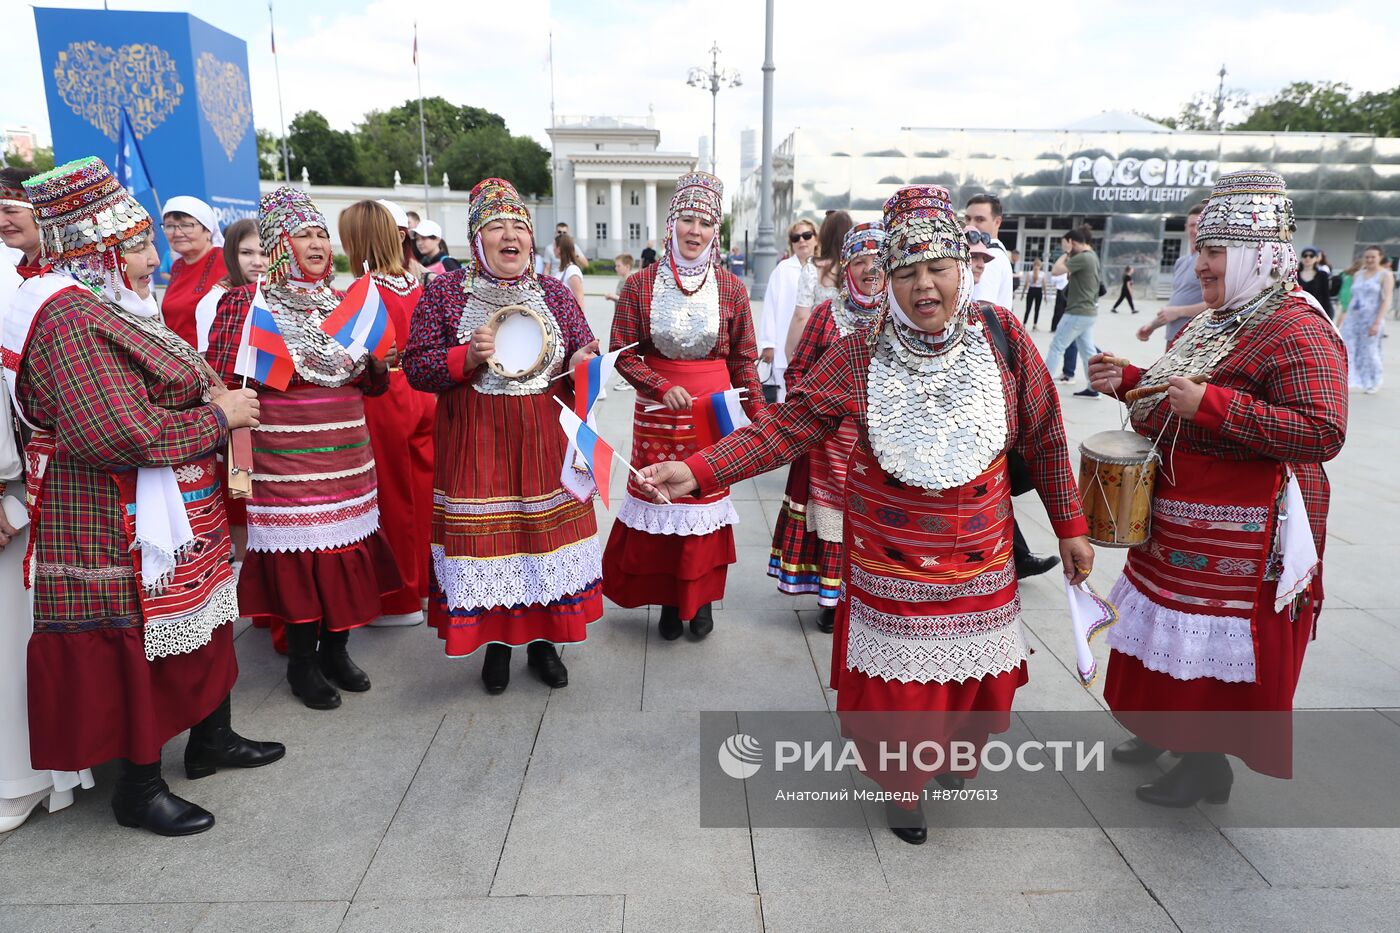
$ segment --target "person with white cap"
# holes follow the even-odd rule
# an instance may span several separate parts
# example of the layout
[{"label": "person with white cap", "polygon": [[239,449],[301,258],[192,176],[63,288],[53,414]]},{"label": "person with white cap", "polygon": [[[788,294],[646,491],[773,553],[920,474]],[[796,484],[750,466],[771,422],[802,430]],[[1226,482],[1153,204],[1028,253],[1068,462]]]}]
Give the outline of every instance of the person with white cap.
[{"label": "person with white cap", "polygon": [[432,220],[423,220],[413,230],[416,245],[426,272],[430,277],[461,268],[461,263],[449,255],[441,226]]},{"label": "person with white cap", "polygon": [[196,310],[200,302],[227,274],[222,249],[224,238],[213,209],[204,201],[194,197],[182,195],[170,199],[163,207],[162,228],[172,249],[179,256],[172,265],[169,282],[162,300],[162,316],[167,326],[190,344],[197,347],[199,335],[196,320]]}]

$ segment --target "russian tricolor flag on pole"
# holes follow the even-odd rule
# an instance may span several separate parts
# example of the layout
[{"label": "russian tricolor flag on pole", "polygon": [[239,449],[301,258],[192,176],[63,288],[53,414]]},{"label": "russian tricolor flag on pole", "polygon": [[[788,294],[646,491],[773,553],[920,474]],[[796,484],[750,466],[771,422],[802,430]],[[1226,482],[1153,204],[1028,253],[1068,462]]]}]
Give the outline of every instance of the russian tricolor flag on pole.
[{"label": "russian tricolor flag on pole", "polygon": [[274,318],[263,297],[259,281],[244,324],[234,372],[246,379],[251,378],[268,387],[280,391],[286,389],[294,372],[292,358]]},{"label": "russian tricolor flag on pole", "polygon": [[624,348],[594,357],[578,364],[574,369],[575,414],[587,421],[602,391],[613,374],[617,360],[622,350],[628,348]]},{"label": "russian tricolor flag on pole", "polygon": [[365,351],[381,359],[395,340],[395,331],[378,288],[370,274],[366,273],[352,284],[345,297],[321,324],[321,329],[344,347],[352,359],[358,359]]},{"label": "russian tricolor flag on pole", "polygon": [[573,470],[573,455],[574,449],[584,459],[605,508],[609,507],[609,485],[612,462],[615,455],[614,449],[574,412],[561,404],[560,424],[572,443],[566,454],[563,469]]},{"label": "russian tricolor flag on pole", "polygon": [[752,423],[743,410],[741,397],[742,389],[732,389],[697,397],[692,400],[692,412],[696,430],[701,446],[710,446],[739,428],[747,426]]}]

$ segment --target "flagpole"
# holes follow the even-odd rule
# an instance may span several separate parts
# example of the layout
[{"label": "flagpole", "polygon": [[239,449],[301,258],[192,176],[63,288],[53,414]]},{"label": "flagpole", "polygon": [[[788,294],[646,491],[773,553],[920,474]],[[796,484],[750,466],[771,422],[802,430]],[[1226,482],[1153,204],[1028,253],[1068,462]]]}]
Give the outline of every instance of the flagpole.
[{"label": "flagpole", "polygon": [[280,66],[275,47],[275,26],[273,18],[273,7],[272,0],[268,1],[271,48],[274,61],[274,68],[279,107],[279,118],[281,126],[281,139],[284,168],[284,183],[291,184],[289,153],[285,115],[283,107],[280,79]]},{"label": "flagpole", "polygon": [[[606,354],[600,353],[599,356],[604,356],[622,352],[629,349],[639,346],[639,341],[627,345],[616,350],[609,350]],[[568,369],[563,372],[551,378],[551,382],[556,381],[572,374],[572,369]]]},{"label": "flagpole", "polygon": [[[243,371],[241,388],[247,389],[248,377],[248,358],[252,349],[250,333],[249,338],[243,349],[243,358],[241,367]],[[254,312],[261,285],[261,277],[260,273],[255,281],[255,293],[247,314],[244,325],[244,332],[249,334],[250,330],[248,320]]]},{"label": "flagpole", "polygon": [[425,219],[431,219],[431,213],[429,199],[428,161],[426,143],[426,135],[421,77],[421,66],[418,61],[417,40],[417,22],[414,21],[414,63],[417,76],[418,96],[418,105],[420,121],[420,138],[424,196],[425,202]]},{"label": "flagpole", "polygon": [[[554,75],[554,65],[552,51],[552,25],[548,40],[548,52],[550,79],[551,137],[551,193],[555,225],[556,229],[560,220],[560,196],[557,183],[557,147],[555,136],[556,125]],[[582,237],[583,231],[576,231],[576,237]]]}]

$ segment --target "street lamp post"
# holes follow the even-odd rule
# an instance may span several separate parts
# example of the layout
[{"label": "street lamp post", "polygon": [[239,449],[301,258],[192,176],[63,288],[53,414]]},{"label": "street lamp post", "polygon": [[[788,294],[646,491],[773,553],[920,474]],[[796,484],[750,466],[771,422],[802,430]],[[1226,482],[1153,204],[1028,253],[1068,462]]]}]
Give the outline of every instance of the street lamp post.
[{"label": "street lamp post", "polygon": [[712,131],[710,139],[711,159],[711,174],[717,174],[717,95],[722,87],[741,87],[742,81],[738,72],[732,69],[719,69],[718,62],[719,48],[716,42],[710,50],[712,57],[712,63],[708,72],[699,67],[694,67],[689,70],[687,83],[693,87],[709,90],[712,95]]},{"label": "street lamp post", "polygon": [[763,68],[763,109],[760,189],[758,194],[759,214],[755,245],[751,265],[753,280],[752,293],[755,299],[763,299],[767,284],[777,259],[777,251],[774,240],[773,204],[773,76],[775,69],[773,58],[774,0],[766,0],[765,57]]}]

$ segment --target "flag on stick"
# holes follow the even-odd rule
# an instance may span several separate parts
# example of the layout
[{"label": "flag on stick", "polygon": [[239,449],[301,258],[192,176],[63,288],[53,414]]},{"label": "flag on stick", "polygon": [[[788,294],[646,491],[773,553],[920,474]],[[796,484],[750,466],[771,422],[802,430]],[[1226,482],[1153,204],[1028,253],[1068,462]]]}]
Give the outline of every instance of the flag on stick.
[{"label": "flag on stick", "polygon": [[259,280],[243,329],[234,372],[246,379],[251,378],[270,388],[281,391],[286,389],[294,372],[293,361],[275,320],[263,297]]},{"label": "flag on stick", "polygon": [[564,470],[574,469],[572,453],[574,449],[581,455],[589,470],[605,508],[609,507],[609,485],[612,461],[616,454],[613,448],[576,414],[561,403],[560,424],[571,442],[571,449],[565,453]]},{"label": "flag on stick", "polygon": [[738,388],[697,397],[692,400],[692,412],[698,438],[701,446],[708,447],[739,428],[748,426],[751,422],[743,410],[740,395],[743,390]]},{"label": "flag on stick", "polygon": [[115,173],[119,182],[134,195],[153,188],[150,177],[139,147],[136,134],[131,124],[127,110],[123,107],[121,111],[121,120],[116,154]]},{"label": "flag on stick", "polygon": [[587,420],[599,397],[613,373],[620,353],[629,347],[624,347],[585,361],[574,367],[575,412],[581,418]]},{"label": "flag on stick", "polygon": [[366,351],[378,358],[382,358],[395,341],[395,331],[379,290],[371,275],[367,273],[354,282],[343,299],[321,324],[321,329],[344,347],[352,359],[357,359]]}]

